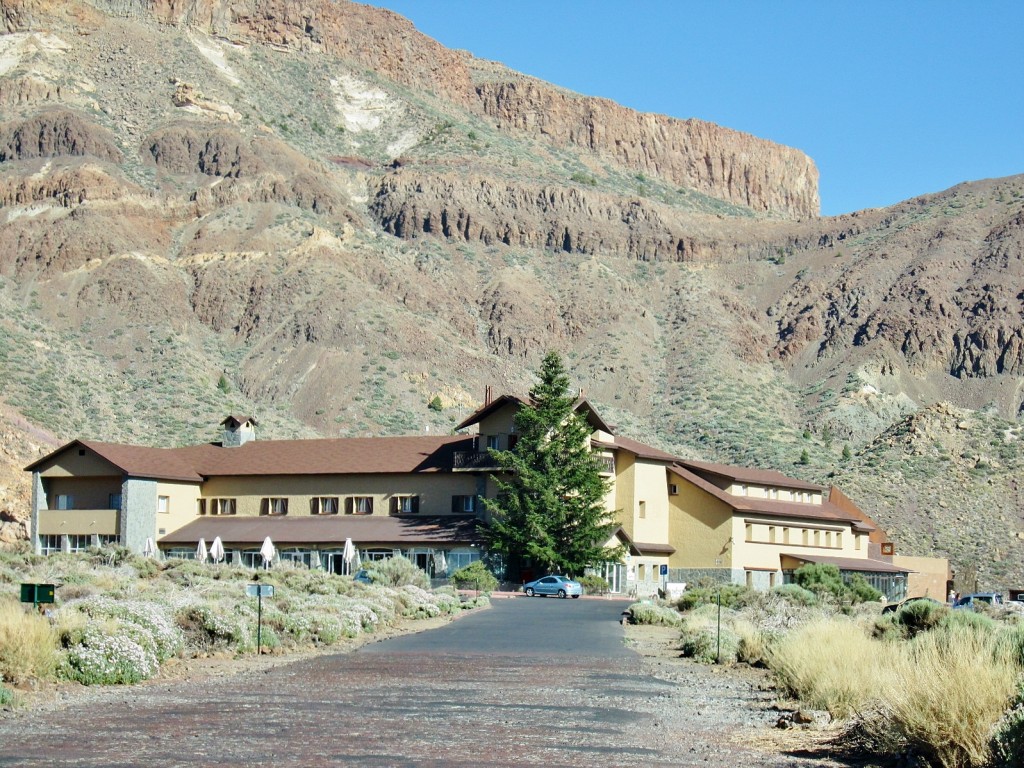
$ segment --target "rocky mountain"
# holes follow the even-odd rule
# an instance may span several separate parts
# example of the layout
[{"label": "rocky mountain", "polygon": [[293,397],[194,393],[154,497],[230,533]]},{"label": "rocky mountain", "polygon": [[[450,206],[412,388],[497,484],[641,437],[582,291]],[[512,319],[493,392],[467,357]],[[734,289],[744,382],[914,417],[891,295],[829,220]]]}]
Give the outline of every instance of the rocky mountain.
[{"label": "rocky mountain", "polygon": [[637,113],[602,99],[584,97],[435,43],[393,13],[337,0],[0,0],[0,280],[0,463],[12,468],[0,480],[0,514],[15,530],[27,509],[27,480],[16,470],[49,444],[76,436],[166,444],[215,438],[215,425],[228,410],[256,411],[266,436],[386,434],[449,429],[479,401],[486,384],[523,391],[540,356],[551,347],[565,354],[577,382],[622,431],[689,456],[769,466],[819,482],[836,482],[890,529],[904,552],[944,554],[994,588],[1024,585],[1024,517],[1017,488],[1024,353],[1024,177],[974,182],[887,208],[819,218],[816,168],[802,152],[704,122]]}]

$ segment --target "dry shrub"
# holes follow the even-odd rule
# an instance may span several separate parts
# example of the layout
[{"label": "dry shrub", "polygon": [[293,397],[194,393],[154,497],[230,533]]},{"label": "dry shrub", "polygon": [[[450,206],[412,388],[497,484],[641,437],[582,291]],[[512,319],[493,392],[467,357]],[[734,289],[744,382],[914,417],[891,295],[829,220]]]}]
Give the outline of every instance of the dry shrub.
[{"label": "dry shrub", "polygon": [[45,679],[53,675],[57,660],[55,635],[48,621],[36,613],[28,612],[17,602],[2,600],[0,604],[0,679],[17,684],[35,678]]},{"label": "dry shrub", "polygon": [[869,726],[882,736],[902,738],[935,765],[953,768],[984,765],[989,757],[989,738],[994,725],[999,721],[1013,696],[1020,671],[995,634],[963,626],[952,626],[946,629],[922,633],[911,642],[889,646],[890,654],[886,664],[888,674],[881,692],[881,714]]},{"label": "dry shrub", "polygon": [[858,624],[837,618],[812,622],[799,627],[779,639],[766,649],[765,657],[782,688],[812,708],[828,710],[835,717],[847,717],[866,706],[878,694],[882,681],[879,666],[880,658],[891,646],[873,642]]}]

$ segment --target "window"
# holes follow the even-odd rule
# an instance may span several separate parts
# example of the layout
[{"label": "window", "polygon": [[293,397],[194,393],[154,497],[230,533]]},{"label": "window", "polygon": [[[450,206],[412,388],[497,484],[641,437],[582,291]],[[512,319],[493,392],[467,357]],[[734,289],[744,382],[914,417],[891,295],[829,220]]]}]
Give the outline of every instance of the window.
[{"label": "window", "polygon": [[62,536],[59,534],[53,534],[49,535],[41,535],[39,538],[40,542],[41,554],[46,555],[60,552],[62,545]]},{"label": "window", "polygon": [[638,581],[646,581],[646,565],[642,563],[638,565]]},{"label": "window", "polygon": [[514,449],[516,444],[518,440],[518,435],[510,434],[508,437],[508,450],[510,451]]},{"label": "window", "polygon": [[157,507],[157,513],[169,513],[170,509],[170,500],[169,496],[158,496]]},{"label": "window", "polygon": [[419,511],[419,496],[415,495],[405,495],[401,496],[393,496],[390,500],[390,514],[394,515],[409,514],[417,514]]},{"label": "window", "polygon": [[362,559],[368,561],[380,561],[389,559],[396,555],[396,550],[386,549],[370,549],[364,551],[363,554]]},{"label": "window", "polygon": [[790,542],[790,528],[783,528],[783,543],[788,545]]},{"label": "window", "polygon": [[68,536],[69,552],[83,552],[88,550],[91,545],[91,535],[87,534],[69,534]]},{"label": "window", "polygon": [[779,496],[779,492],[778,488],[769,488],[768,493],[768,498],[772,500],[778,500]]},{"label": "window", "polygon": [[753,525],[748,523],[745,527],[745,541],[749,542],[753,541]]},{"label": "window", "polygon": [[495,435],[489,435],[486,441],[487,447],[488,449],[499,450],[499,436]]},{"label": "window", "polygon": [[210,515],[236,515],[236,500],[233,498],[215,498],[209,500],[207,507]]},{"label": "window", "polygon": [[57,494],[55,501],[55,509],[62,510],[69,510],[74,508],[74,504],[73,497],[68,494]]},{"label": "window", "polygon": [[120,510],[122,501],[122,497],[121,493],[112,493],[108,495],[108,509]]},{"label": "window", "polygon": [[197,499],[197,515],[207,515],[207,504],[205,499],[199,498],[201,499]]},{"label": "window", "polygon": [[843,536],[842,532],[836,532],[836,539],[835,543],[836,547],[841,549],[843,546]]},{"label": "window", "polygon": [[279,516],[288,514],[288,499],[284,497],[268,497],[261,500],[260,515],[272,515]]},{"label": "window", "polygon": [[777,576],[776,572],[773,571],[769,573],[769,588],[774,588],[776,585],[776,580]]},{"label": "window", "polygon": [[742,496],[746,496],[748,491],[746,484],[738,484],[735,486],[736,490],[736,495]]},{"label": "window", "polygon": [[676,484],[669,484],[669,495],[678,495],[678,485]]},{"label": "window", "polygon": [[446,557],[449,574],[476,561],[479,560],[479,552],[452,552]]},{"label": "window", "polygon": [[829,531],[825,533],[825,547],[832,547],[832,533],[833,532]]},{"label": "window", "polygon": [[313,497],[310,502],[310,514],[315,515],[334,515],[339,513],[339,497]]},{"label": "window", "polygon": [[753,572],[748,569],[745,573],[745,583],[747,588],[753,588]]},{"label": "window", "polygon": [[858,534],[854,538],[855,550],[860,551],[862,543],[862,535]]},{"label": "window", "polygon": [[807,546],[809,545],[809,535],[807,529],[801,529],[801,536],[802,542],[801,540],[802,545]]},{"label": "window", "polygon": [[768,531],[768,541],[773,544],[776,543],[776,526],[769,526]]},{"label": "window", "polygon": [[368,515],[373,514],[373,498],[366,496],[356,496],[345,498],[345,514]]},{"label": "window", "polygon": [[471,514],[476,512],[476,496],[470,495],[459,495],[452,497],[452,512],[455,514]]},{"label": "window", "polygon": [[642,500],[638,502],[638,516],[641,520],[646,518],[646,502]]},{"label": "window", "polygon": [[114,546],[119,544],[119,536],[116,534],[101,534],[96,537],[99,547]]},{"label": "window", "polygon": [[821,530],[814,530],[813,534],[814,546],[821,546]]}]

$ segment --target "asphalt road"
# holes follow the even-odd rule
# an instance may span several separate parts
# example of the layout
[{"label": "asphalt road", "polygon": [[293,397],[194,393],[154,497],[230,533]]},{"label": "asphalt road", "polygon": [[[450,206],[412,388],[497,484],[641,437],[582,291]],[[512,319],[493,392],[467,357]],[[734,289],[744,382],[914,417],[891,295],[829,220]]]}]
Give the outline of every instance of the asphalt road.
[{"label": "asphalt road", "polygon": [[[349,654],[320,657],[229,678],[127,688],[101,693],[91,702],[49,712],[30,712],[0,721],[0,766],[327,766],[494,766],[770,765],[774,763],[727,757],[713,741],[722,729],[722,721],[687,725],[695,710],[681,685],[647,675],[637,655],[625,647],[618,618],[626,602],[523,597],[494,601],[493,608],[466,616],[442,628],[369,645]],[[743,705],[728,701],[724,713]]]}]

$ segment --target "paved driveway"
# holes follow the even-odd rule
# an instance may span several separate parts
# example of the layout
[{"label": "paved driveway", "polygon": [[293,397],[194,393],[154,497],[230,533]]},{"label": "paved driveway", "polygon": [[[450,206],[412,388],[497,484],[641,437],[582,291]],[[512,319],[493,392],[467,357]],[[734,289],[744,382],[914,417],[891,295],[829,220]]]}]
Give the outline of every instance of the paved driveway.
[{"label": "paved driveway", "polygon": [[[624,646],[618,619],[623,601],[520,598],[496,601],[491,610],[476,612],[440,629],[369,645],[347,655],[324,656],[227,679],[119,689],[102,694],[96,701],[57,711],[30,713],[0,721],[0,766],[100,766],[281,765],[438,766],[521,765],[553,766],[714,765],[726,754],[697,729],[697,747],[673,717],[693,713],[682,687],[644,674],[639,658]],[[746,756],[729,764],[775,765]],[[715,722],[707,733],[719,733],[727,723]]]}]

